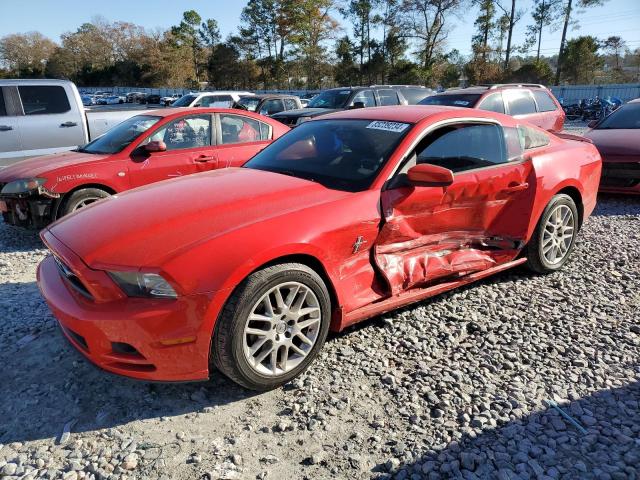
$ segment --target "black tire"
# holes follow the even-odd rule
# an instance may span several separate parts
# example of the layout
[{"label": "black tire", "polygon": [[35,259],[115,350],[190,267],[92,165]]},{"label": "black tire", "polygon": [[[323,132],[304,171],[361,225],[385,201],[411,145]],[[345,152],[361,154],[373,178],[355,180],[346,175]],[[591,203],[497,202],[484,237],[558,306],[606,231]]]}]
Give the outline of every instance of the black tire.
[{"label": "black tire", "polygon": [[[575,246],[577,236],[580,226],[580,220],[577,208],[573,199],[569,196],[565,194],[559,194],[554,196],[546,207],[526,248],[527,267],[536,273],[545,274],[554,272],[562,268],[568,259]],[[570,209],[573,215],[574,221],[573,237],[569,247],[564,256],[558,263],[550,263],[543,253],[543,236],[546,224],[553,212],[561,205],[564,205]]]},{"label": "black tire", "polygon": [[88,204],[110,196],[109,192],[96,188],[83,188],[74,192],[65,199],[58,214],[58,218],[62,217],[86,205],[82,205],[83,203]]},{"label": "black tire", "polygon": [[[235,290],[224,307],[217,321],[212,339],[210,357],[214,366],[230,379],[248,389],[262,391],[274,389],[290,381],[304,371],[315,358],[325,342],[331,318],[331,300],[324,281],[314,270],[303,264],[289,263],[271,266],[255,272],[245,279]],[[284,282],[298,282],[311,289],[318,299],[321,317],[318,334],[314,345],[301,363],[291,370],[278,376],[269,376],[261,374],[249,365],[243,351],[245,323],[253,307],[266,292]]]}]

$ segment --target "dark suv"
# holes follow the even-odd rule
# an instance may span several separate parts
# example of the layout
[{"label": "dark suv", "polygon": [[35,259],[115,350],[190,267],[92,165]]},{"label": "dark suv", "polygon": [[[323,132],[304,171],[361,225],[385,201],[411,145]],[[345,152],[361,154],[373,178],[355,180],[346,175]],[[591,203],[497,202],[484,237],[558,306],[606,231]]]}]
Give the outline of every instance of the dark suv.
[{"label": "dark suv", "polygon": [[258,113],[262,115],[271,116],[284,111],[298,110],[303,107],[299,98],[293,95],[275,94],[257,94],[259,95],[241,96],[239,101],[233,103],[233,108],[246,110]]},{"label": "dark suv", "polygon": [[331,89],[324,91],[313,98],[305,108],[282,112],[271,116],[288,126],[293,127],[305,121],[318,116],[337,111],[358,108],[382,106],[416,104],[423,99],[434,92],[428,88],[417,86],[374,85],[367,87],[348,87]]},{"label": "dark suv", "polygon": [[538,84],[496,84],[494,85],[482,85],[451,89],[426,98],[419,102],[420,105],[444,105],[479,109],[507,114],[527,121],[546,130],[558,132],[562,130],[566,116],[561,106],[548,88]]}]

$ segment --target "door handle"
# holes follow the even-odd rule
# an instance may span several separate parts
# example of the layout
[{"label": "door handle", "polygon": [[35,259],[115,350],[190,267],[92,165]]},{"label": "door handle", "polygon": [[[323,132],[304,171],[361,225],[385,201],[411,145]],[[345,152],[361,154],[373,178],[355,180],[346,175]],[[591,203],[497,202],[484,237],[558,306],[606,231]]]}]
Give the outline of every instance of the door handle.
[{"label": "door handle", "polygon": [[12,126],[4,125],[0,125],[0,131],[9,131],[13,130],[13,128]]},{"label": "door handle", "polygon": [[529,184],[525,182],[523,183],[515,184],[511,184],[506,188],[502,190],[502,192],[507,193],[514,193],[522,191],[528,189],[529,185]]},{"label": "door handle", "polygon": [[75,122],[68,121],[61,124],[60,123],[60,127],[66,128],[67,127],[73,127],[77,126],[77,123]]},{"label": "door handle", "polygon": [[215,156],[211,156],[201,155],[195,159],[196,162],[203,163],[216,160],[216,158]]}]

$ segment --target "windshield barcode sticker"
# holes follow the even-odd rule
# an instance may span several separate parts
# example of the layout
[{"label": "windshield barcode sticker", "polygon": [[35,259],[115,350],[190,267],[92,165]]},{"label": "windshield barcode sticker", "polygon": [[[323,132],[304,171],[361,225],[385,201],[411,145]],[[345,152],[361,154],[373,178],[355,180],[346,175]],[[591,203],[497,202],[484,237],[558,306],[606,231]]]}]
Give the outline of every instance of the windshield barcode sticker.
[{"label": "windshield barcode sticker", "polygon": [[372,121],[366,128],[370,129],[374,129],[393,132],[399,133],[405,130],[410,124],[405,123],[384,121]]}]

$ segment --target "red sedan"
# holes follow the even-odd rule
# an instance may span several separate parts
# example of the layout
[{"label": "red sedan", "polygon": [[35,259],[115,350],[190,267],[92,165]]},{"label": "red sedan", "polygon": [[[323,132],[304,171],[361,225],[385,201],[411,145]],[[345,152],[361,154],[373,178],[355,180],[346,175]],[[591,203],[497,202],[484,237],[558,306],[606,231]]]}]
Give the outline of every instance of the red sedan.
[{"label": "red sedan", "polygon": [[560,270],[572,251],[579,228],[595,207],[602,160],[593,144],[575,137],[563,138],[499,113],[447,107],[408,106],[359,109],[332,114],[304,123],[263,150],[241,168],[233,168],[181,178],[129,192],[91,206],[52,225],[40,235],[52,253],[38,268],[38,284],[67,337],[86,357],[108,371],[148,380],[206,380],[214,366],[237,382],[251,389],[269,389],[287,382],[307,368],[323,344],[329,329],[339,331],[354,323],[525,263],[539,273]]},{"label": "red sedan", "polygon": [[[287,132],[289,128],[276,121],[253,113],[222,109],[193,108],[189,109],[164,109],[137,115],[119,124],[100,137],[76,151],[26,160],[0,170],[0,209],[7,223],[28,227],[40,227],[98,200],[132,188],[167,179],[220,168],[240,166],[274,139]],[[154,207],[155,201],[146,207]]]},{"label": "red sedan", "polygon": [[593,141],[602,156],[603,168],[600,191],[616,193],[640,194],[640,99],[636,99],[625,104],[605,118],[598,122],[594,122],[593,128],[584,135]]}]

